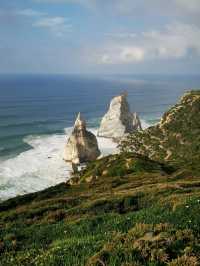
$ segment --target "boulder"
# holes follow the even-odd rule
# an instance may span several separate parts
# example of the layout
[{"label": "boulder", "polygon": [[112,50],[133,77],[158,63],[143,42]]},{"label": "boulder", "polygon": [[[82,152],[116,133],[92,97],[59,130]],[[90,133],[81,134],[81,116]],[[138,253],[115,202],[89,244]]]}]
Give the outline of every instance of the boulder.
[{"label": "boulder", "polygon": [[130,133],[136,130],[141,130],[141,124],[138,116],[135,112],[134,114],[130,112],[129,104],[128,103],[126,98],[126,94],[123,94],[115,97],[111,100],[108,112],[105,114],[101,121],[100,127],[98,131],[98,136],[103,137],[118,139],[122,137],[127,133]]},{"label": "boulder", "polygon": [[63,155],[64,160],[68,162],[72,162],[74,164],[78,164],[86,162],[95,160],[100,154],[96,137],[93,133],[87,131],[86,127],[86,123],[79,113],[74,125],[73,131],[68,139],[67,143],[64,150],[64,157]]}]

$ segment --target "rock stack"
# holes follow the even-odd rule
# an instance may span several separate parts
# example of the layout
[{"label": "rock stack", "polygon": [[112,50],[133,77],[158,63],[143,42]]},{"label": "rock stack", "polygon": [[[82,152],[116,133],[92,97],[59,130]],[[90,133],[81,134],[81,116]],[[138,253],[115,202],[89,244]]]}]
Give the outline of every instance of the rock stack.
[{"label": "rock stack", "polygon": [[133,124],[134,130],[142,130],[141,122],[139,117],[137,113],[135,113],[137,112],[133,113]]},{"label": "rock stack", "polygon": [[108,112],[106,113],[102,119],[99,130],[98,131],[98,136],[103,137],[118,139],[124,136],[124,134],[133,132],[133,131],[142,129],[140,121],[138,116],[136,113],[134,114],[130,112],[129,104],[128,103],[126,98],[126,94],[123,94],[115,97],[111,100]]},{"label": "rock stack", "polygon": [[86,130],[86,123],[79,113],[75,122],[73,130],[66,144],[63,157],[65,161],[71,162],[74,164],[78,164],[86,162],[95,160],[100,154],[97,141],[96,136],[90,132]]}]

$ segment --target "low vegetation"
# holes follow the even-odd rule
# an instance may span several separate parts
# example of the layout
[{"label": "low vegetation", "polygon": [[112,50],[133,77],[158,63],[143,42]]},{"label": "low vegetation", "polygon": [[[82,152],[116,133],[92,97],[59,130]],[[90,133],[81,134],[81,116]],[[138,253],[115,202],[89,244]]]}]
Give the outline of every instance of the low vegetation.
[{"label": "low vegetation", "polygon": [[[198,165],[195,160],[198,156],[197,152],[186,156],[171,155],[174,160],[164,160],[164,154],[160,160],[156,160],[157,156],[138,155],[131,151],[133,143],[130,143],[129,150],[125,149],[121,154],[109,156],[90,163],[68,183],[63,183],[40,192],[17,197],[4,202],[0,204],[0,265],[5,266],[49,266],[143,266],[193,266],[200,265],[200,182]],[[198,139],[190,136],[192,145],[191,152],[197,143],[198,152]],[[176,153],[180,153],[179,145],[177,145]],[[184,132],[179,127],[182,137]],[[188,163],[194,159],[193,164]]]},{"label": "low vegetation", "polygon": [[162,162],[166,161],[170,164],[176,165],[189,168],[198,172],[200,171],[200,91],[196,90],[184,94],[179,103],[178,103],[164,114],[160,122],[155,126],[153,126],[141,132],[137,132],[136,134],[131,134],[121,142],[120,147],[122,151],[128,151],[140,153],[154,160]]},{"label": "low vegetation", "polygon": [[[174,169],[163,164],[157,163],[144,157],[125,154],[107,158],[91,163],[84,172],[84,179],[91,175],[97,177],[91,182],[83,182],[71,186],[64,183],[46,190],[8,200],[0,205],[0,225],[1,231],[0,250],[1,254],[0,265],[108,265],[197,265],[200,253],[200,182],[198,177],[191,172]],[[113,172],[118,161],[118,172]],[[98,178],[96,172],[99,166],[100,168]],[[101,171],[106,171],[103,176]]]}]

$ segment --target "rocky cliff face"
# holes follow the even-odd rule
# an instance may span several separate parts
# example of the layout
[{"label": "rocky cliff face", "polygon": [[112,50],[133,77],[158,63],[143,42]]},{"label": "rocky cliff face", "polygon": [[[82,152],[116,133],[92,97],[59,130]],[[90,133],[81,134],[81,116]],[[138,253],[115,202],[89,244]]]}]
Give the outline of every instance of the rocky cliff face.
[{"label": "rocky cliff face", "polygon": [[130,111],[129,105],[127,101],[126,96],[124,93],[123,95],[117,96],[112,99],[108,111],[102,119],[98,133],[98,136],[117,139],[125,135],[123,134],[129,133],[135,131],[133,130],[141,129],[141,124],[139,120],[139,118],[136,114],[132,114]]},{"label": "rocky cliff face", "polygon": [[75,122],[73,131],[66,144],[64,152],[64,157],[63,155],[64,160],[72,162],[72,163],[77,164],[95,160],[100,154],[97,141],[96,136],[90,132],[86,130],[86,123],[79,113],[79,114]]},{"label": "rocky cliff face", "polygon": [[149,158],[160,161],[167,161],[173,163],[185,165],[186,164],[192,167],[199,165],[200,167],[200,91],[192,91],[185,94],[177,104],[164,114],[160,122],[160,123],[141,132],[131,134],[121,142],[120,146],[122,150],[131,151],[148,156]]}]

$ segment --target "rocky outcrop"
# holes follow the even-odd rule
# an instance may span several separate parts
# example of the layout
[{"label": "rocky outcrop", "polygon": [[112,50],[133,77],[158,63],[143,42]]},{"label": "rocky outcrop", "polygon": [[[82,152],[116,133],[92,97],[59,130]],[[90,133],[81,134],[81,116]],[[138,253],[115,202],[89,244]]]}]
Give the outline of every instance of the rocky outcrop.
[{"label": "rocky outcrop", "polygon": [[86,130],[86,123],[79,113],[77,118],[75,122],[73,130],[66,144],[63,157],[65,161],[72,162],[73,164],[77,164],[95,160],[100,154],[97,141],[96,136],[90,132]]},{"label": "rocky outcrop", "polygon": [[114,97],[111,101],[110,106],[108,111],[102,119],[99,130],[98,131],[98,136],[116,139],[118,139],[124,136],[124,134],[132,132],[135,130],[141,129],[141,124],[139,118],[137,114],[132,114],[130,111],[129,105],[126,98],[126,94],[122,94],[122,95]]},{"label": "rocky outcrop", "polygon": [[133,113],[133,124],[134,130],[142,130],[141,122],[139,117],[137,113],[135,113],[137,112]]}]

